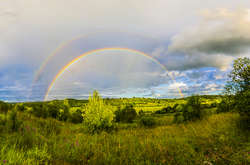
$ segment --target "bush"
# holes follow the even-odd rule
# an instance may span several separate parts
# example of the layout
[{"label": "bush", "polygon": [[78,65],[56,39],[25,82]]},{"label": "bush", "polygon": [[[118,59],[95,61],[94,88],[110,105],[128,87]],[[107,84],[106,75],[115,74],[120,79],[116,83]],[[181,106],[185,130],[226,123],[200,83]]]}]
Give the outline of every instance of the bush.
[{"label": "bush", "polygon": [[171,107],[169,106],[164,108],[160,110],[158,110],[154,113],[156,114],[161,114],[172,113],[173,111]]},{"label": "bush", "polygon": [[0,101],[0,112],[2,112],[6,114],[7,114],[9,107],[10,106],[6,103],[2,101]]},{"label": "bush", "polygon": [[174,122],[179,123],[185,121],[191,121],[195,120],[200,119],[202,118],[201,105],[200,99],[199,96],[191,96],[188,100],[187,104],[185,105],[179,105],[176,107],[176,111],[177,111],[175,115],[174,116]]},{"label": "bush", "polygon": [[202,117],[201,108],[201,104],[199,96],[193,96],[189,98],[188,101],[183,110],[183,113],[184,121],[189,121],[199,119],[203,118]]},{"label": "bush", "polygon": [[217,113],[228,112],[231,110],[230,104],[228,103],[224,100],[223,100],[218,104]]},{"label": "bush", "polygon": [[70,115],[68,107],[65,106],[65,107],[59,110],[58,119],[61,121],[66,121],[69,117]]},{"label": "bush", "polygon": [[115,113],[115,116],[116,122],[123,122],[132,123],[133,121],[137,116],[136,110],[133,107],[133,105],[129,104],[127,105],[123,108],[121,109],[119,106],[118,109]]},{"label": "bush", "polygon": [[89,132],[93,133],[96,132],[103,130],[109,130],[112,128],[113,124],[114,115],[113,111],[113,107],[104,103],[103,99],[100,97],[97,91],[95,91],[94,90],[92,98],[90,95],[89,100],[89,101],[84,110],[84,113],[82,114],[84,121],[85,126],[88,128]]},{"label": "bush", "polygon": [[52,104],[49,104],[47,108],[48,114],[49,116],[53,118],[57,118],[59,115],[59,110],[57,106],[51,103]]},{"label": "bush", "polygon": [[243,92],[239,95],[236,95],[237,99],[236,109],[237,109],[241,116],[248,118],[250,121],[250,90]]},{"label": "bush", "polygon": [[25,107],[22,103],[20,104],[16,104],[14,109],[17,111],[25,111]]},{"label": "bush", "polygon": [[70,111],[70,115],[68,121],[72,122],[73,123],[82,123],[83,122],[83,118],[81,110],[79,107],[73,107],[68,111]]},{"label": "bush", "polygon": [[22,123],[22,122],[18,120],[17,115],[17,111],[16,110],[12,110],[9,115],[8,124],[10,130],[13,131],[17,131],[20,127]]},{"label": "bush", "polygon": [[148,127],[152,127],[156,125],[156,121],[155,118],[154,118],[150,116],[144,116],[140,118],[140,124],[143,126]]},{"label": "bush", "polygon": [[184,119],[182,112],[177,112],[174,116],[174,121],[172,122],[177,123],[181,123],[185,120]]}]

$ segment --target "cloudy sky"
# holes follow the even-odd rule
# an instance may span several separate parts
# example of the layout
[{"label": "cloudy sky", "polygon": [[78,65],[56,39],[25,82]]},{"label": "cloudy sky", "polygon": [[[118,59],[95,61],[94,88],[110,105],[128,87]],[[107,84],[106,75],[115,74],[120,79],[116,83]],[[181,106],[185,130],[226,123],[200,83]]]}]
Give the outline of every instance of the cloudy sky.
[{"label": "cloudy sky", "polygon": [[[246,56],[250,58],[250,0],[211,0],[207,1],[193,0],[101,0],[0,0],[0,100],[11,101],[43,100],[47,92],[47,99],[61,99],[66,97],[85,98],[96,88],[105,97],[146,97],[169,98],[186,96],[194,94],[220,94],[226,81],[226,76],[230,71],[234,58]],[[101,49],[77,61],[72,65],[51,84],[62,68],[70,62],[85,52]],[[127,48],[122,50],[114,49],[104,50],[104,48]]]}]

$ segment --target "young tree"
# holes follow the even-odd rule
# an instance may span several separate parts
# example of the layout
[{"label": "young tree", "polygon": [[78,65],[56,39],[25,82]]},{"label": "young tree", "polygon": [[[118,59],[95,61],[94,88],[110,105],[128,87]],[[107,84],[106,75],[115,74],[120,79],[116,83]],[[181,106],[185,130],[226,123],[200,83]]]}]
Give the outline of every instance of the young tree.
[{"label": "young tree", "polygon": [[113,126],[114,112],[113,107],[104,103],[103,99],[100,97],[97,91],[95,91],[94,90],[92,98],[90,95],[89,100],[89,101],[84,110],[84,113],[82,114],[84,123],[86,125],[90,132],[96,132],[100,130],[113,128],[111,127]]}]

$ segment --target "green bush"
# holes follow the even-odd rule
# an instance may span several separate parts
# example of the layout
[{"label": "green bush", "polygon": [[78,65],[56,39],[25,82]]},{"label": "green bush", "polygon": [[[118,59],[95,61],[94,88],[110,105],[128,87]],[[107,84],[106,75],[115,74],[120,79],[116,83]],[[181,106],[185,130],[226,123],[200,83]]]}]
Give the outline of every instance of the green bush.
[{"label": "green bush", "polygon": [[9,107],[10,106],[6,103],[2,101],[0,101],[0,112],[2,112],[6,114],[7,114]]},{"label": "green bush", "polygon": [[191,96],[188,100],[188,101],[183,110],[183,113],[184,121],[189,121],[199,119],[203,118],[202,117],[201,106],[201,102],[199,96]]},{"label": "green bush", "polygon": [[85,126],[86,126],[91,133],[98,132],[102,130],[109,130],[111,129],[113,125],[114,115],[114,109],[112,106],[105,104],[103,100],[99,95],[97,91],[95,91],[94,90],[92,98],[90,95],[89,100],[89,101],[85,108],[84,109],[84,113],[82,114],[84,121]]},{"label": "green bush", "polygon": [[161,114],[172,113],[173,111],[173,109],[169,106],[167,107],[160,109],[162,110],[158,110],[154,113],[157,114]]},{"label": "green bush", "polygon": [[63,107],[65,108],[59,110],[58,119],[61,121],[66,121],[69,117],[70,116],[69,109],[67,107]]},{"label": "green bush", "polygon": [[218,105],[217,109],[217,113],[228,112],[231,110],[231,107],[229,103],[227,102],[225,101],[227,100],[222,100]]},{"label": "green bush", "polygon": [[68,121],[76,124],[77,123],[82,123],[83,121],[82,111],[81,111],[80,107],[73,107],[69,109],[70,113],[70,117],[69,115]]},{"label": "green bush", "polygon": [[155,118],[154,118],[150,116],[144,116],[140,118],[140,124],[143,126],[148,127],[152,127],[156,125],[156,121]]},{"label": "green bush", "polygon": [[9,114],[9,118],[7,122],[8,126],[10,131],[17,131],[20,127],[22,124],[22,122],[18,120],[17,116],[17,112],[16,110],[12,110]]},{"label": "green bush", "polygon": [[180,123],[184,122],[184,118],[182,112],[179,112],[175,113],[173,122],[176,123]]},{"label": "green bush", "polygon": [[25,107],[21,102],[20,104],[16,104],[14,109],[17,111],[25,111]]},{"label": "green bush", "polygon": [[115,116],[116,122],[123,122],[132,123],[137,116],[136,110],[133,107],[133,105],[129,104],[127,105],[123,108],[118,107],[118,110],[115,111]]}]

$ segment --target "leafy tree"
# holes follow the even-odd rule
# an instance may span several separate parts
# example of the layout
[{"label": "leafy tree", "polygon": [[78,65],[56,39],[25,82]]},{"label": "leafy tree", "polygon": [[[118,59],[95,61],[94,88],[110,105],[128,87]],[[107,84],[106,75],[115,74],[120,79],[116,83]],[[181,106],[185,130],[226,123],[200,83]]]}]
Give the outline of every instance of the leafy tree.
[{"label": "leafy tree", "polygon": [[230,74],[229,75],[229,80],[226,85],[225,90],[226,95],[231,101],[235,107],[236,110],[243,116],[250,118],[250,59],[246,57],[242,58],[239,58],[234,61],[233,68]]},{"label": "leafy tree", "polygon": [[201,102],[199,96],[191,96],[188,100],[188,101],[183,110],[183,113],[184,121],[187,121],[192,120],[201,119],[202,116],[201,111]]},{"label": "leafy tree", "polygon": [[90,95],[89,100],[89,101],[84,110],[84,112],[82,115],[84,120],[84,124],[85,124],[91,133],[96,132],[102,130],[107,130],[111,128],[112,128],[113,124],[114,114],[113,107],[104,103],[103,99],[100,97],[97,91],[95,91],[94,90],[92,98]]}]

